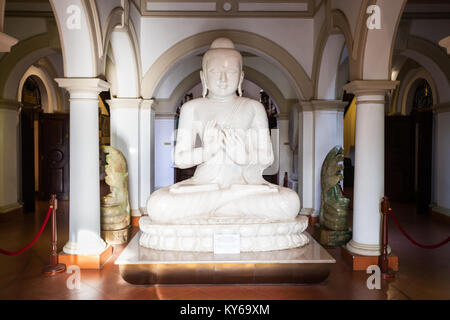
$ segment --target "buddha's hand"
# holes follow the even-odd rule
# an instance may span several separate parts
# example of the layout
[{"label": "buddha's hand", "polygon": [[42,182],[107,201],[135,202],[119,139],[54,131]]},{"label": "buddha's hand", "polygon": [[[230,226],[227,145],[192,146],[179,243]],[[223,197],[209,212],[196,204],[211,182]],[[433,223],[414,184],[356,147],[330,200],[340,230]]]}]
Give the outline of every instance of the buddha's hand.
[{"label": "buddha's hand", "polygon": [[204,155],[208,158],[216,154],[223,146],[223,133],[217,128],[217,124],[215,120],[209,120],[206,124],[204,129],[202,143],[203,141],[203,147]]},{"label": "buddha's hand", "polygon": [[239,165],[243,165],[247,164],[248,160],[248,153],[246,149],[246,145],[244,140],[239,134],[236,130],[230,129],[223,129],[224,135],[224,141],[225,149],[227,154],[235,163]]}]

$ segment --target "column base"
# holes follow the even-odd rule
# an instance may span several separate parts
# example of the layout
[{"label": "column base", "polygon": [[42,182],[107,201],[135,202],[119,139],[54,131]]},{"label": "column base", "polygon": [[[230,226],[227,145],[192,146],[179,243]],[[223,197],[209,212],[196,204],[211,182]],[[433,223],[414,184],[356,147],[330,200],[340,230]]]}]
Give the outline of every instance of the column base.
[{"label": "column base", "polygon": [[59,263],[64,264],[67,266],[76,265],[82,269],[102,269],[103,265],[112,257],[113,253],[113,247],[109,244],[103,251],[97,254],[89,255],[82,255],[68,254],[64,252],[59,253],[58,257]]},{"label": "column base", "polygon": [[450,209],[445,208],[437,206],[434,206],[430,207],[430,214],[432,217],[433,218],[443,223],[450,224]]},{"label": "column base", "polygon": [[299,214],[299,215],[306,216],[308,217],[309,225],[314,227],[318,222],[319,220],[319,216],[317,212],[312,208],[302,208]]},{"label": "column base", "polygon": [[133,216],[136,216],[137,217],[142,215],[141,210],[139,209],[131,209],[131,216],[135,217]]},{"label": "column base", "polygon": [[[378,262],[379,256],[371,256],[354,254],[349,251],[345,246],[341,246],[341,254],[345,261],[351,266],[353,271],[366,271],[370,265],[377,265],[380,263]],[[394,271],[398,271],[398,257],[392,253],[388,255],[388,265],[390,269]]]},{"label": "column base", "polygon": [[[346,249],[351,253],[356,255],[369,256],[380,256],[381,254],[381,245],[363,244],[357,242],[352,239],[346,245]],[[388,247],[388,254],[389,254],[391,250],[389,246]]]},{"label": "column base", "polygon": [[71,255],[97,255],[104,251],[107,245],[103,239],[98,236],[89,235],[85,234],[84,242],[74,242],[69,240],[63,248],[63,253]]},{"label": "column base", "polygon": [[0,214],[7,213],[9,213],[13,211],[20,211],[23,209],[23,205],[20,203],[16,202],[8,205],[0,206]]}]

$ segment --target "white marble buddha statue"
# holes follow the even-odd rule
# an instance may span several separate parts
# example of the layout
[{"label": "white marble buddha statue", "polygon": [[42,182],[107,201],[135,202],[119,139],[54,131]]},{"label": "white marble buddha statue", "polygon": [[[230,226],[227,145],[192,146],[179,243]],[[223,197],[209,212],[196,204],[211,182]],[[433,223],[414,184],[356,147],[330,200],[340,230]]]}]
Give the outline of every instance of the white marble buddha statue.
[{"label": "white marble buddha statue", "polygon": [[[219,38],[214,41],[209,50],[204,54],[200,75],[203,87],[203,97],[189,101],[182,106],[180,116],[174,155],[174,162],[180,168],[187,168],[197,166],[193,177],[170,186],[158,190],[151,194],[147,203],[148,217],[143,217],[140,222],[141,230],[148,235],[141,239],[141,245],[161,249],[168,249],[168,244],[162,244],[160,236],[165,237],[173,233],[163,231],[161,225],[179,225],[184,236],[182,244],[195,251],[206,251],[195,244],[185,244],[197,236],[193,230],[185,225],[211,225],[215,227],[208,232],[219,232],[222,225],[236,225],[241,224],[248,229],[257,228],[257,223],[269,223],[290,222],[287,234],[304,231],[308,223],[303,220],[296,219],[300,209],[300,201],[297,193],[287,188],[268,183],[262,176],[263,170],[272,164],[274,157],[269,133],[267,115],[264,107],[259,101],[241,97],[241,87],[244,76],[242,69],[242,57],[229,39]],[[180,250],[179,245],[169,245],[169,249]],[[258,236],[250,231],[249,236]],[[283,238],[286,234],[276,234]],[[170,241],[180,242],[179,238]],[[303,237],[301,243],[306,243]],[[210,240],[203,240],[204,244]],[[292,243],[286,246],[293,247]],[[153,234],[152,240],[149,234]]]}]

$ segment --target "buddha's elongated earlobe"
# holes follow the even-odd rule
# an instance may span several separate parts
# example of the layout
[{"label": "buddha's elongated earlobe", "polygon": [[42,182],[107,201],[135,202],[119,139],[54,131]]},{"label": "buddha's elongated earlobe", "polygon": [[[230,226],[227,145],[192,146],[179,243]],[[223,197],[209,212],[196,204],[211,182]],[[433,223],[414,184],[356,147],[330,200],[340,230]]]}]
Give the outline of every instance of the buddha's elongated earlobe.
[{"label": "buddha's elongated earlobe", "polygon": [[242,97],[242,86],[244,78],[244,72],[242,71],[241,73],[239,82],[238,87],[238,95]]},{"label": "buddha's elongated earlobe", "polygon": [[202,87],[202,94],[203,98],[205,98],[207,94],[208,90],[205,77],[203,72],[201,69],[200,74],[201,81]]}]

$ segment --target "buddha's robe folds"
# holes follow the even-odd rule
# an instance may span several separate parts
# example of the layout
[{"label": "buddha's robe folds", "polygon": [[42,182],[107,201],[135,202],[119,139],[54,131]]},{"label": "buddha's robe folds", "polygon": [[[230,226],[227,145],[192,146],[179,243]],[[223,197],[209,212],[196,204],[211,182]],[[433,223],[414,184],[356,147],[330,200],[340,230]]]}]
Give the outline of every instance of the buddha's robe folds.
[{"label": "buddha's robe folds", "polygon": [[[273,163],[273,152],[267,122],[267,118],[264,107],[257,101],[245,98],[237,98],[232,106],[226,106],[222,113],[209,106],[210,101],[204,98],[191,101],[182,106],[175,150],[175,163],[179,168],[197,167],[193,177],[168,187],[160,189],[151,194],[147,203],[148,214],[153,221],[172,223],[189,223],[189,220],[217,218],[241,218],[258,219],[266,221],[282,221],[295,219],[300,209],[299,195],[290,189],[271,184],[262,178],[262,171]],[[203,134],[206,123],[215,119],[218,128],[228,128],[240,136],[245,143],[245,150],[235,150],[236,157],[229,157],[232,151],[222,148],[213,156],[206,159],[203,147],[196,147],[196,143]]]}]

